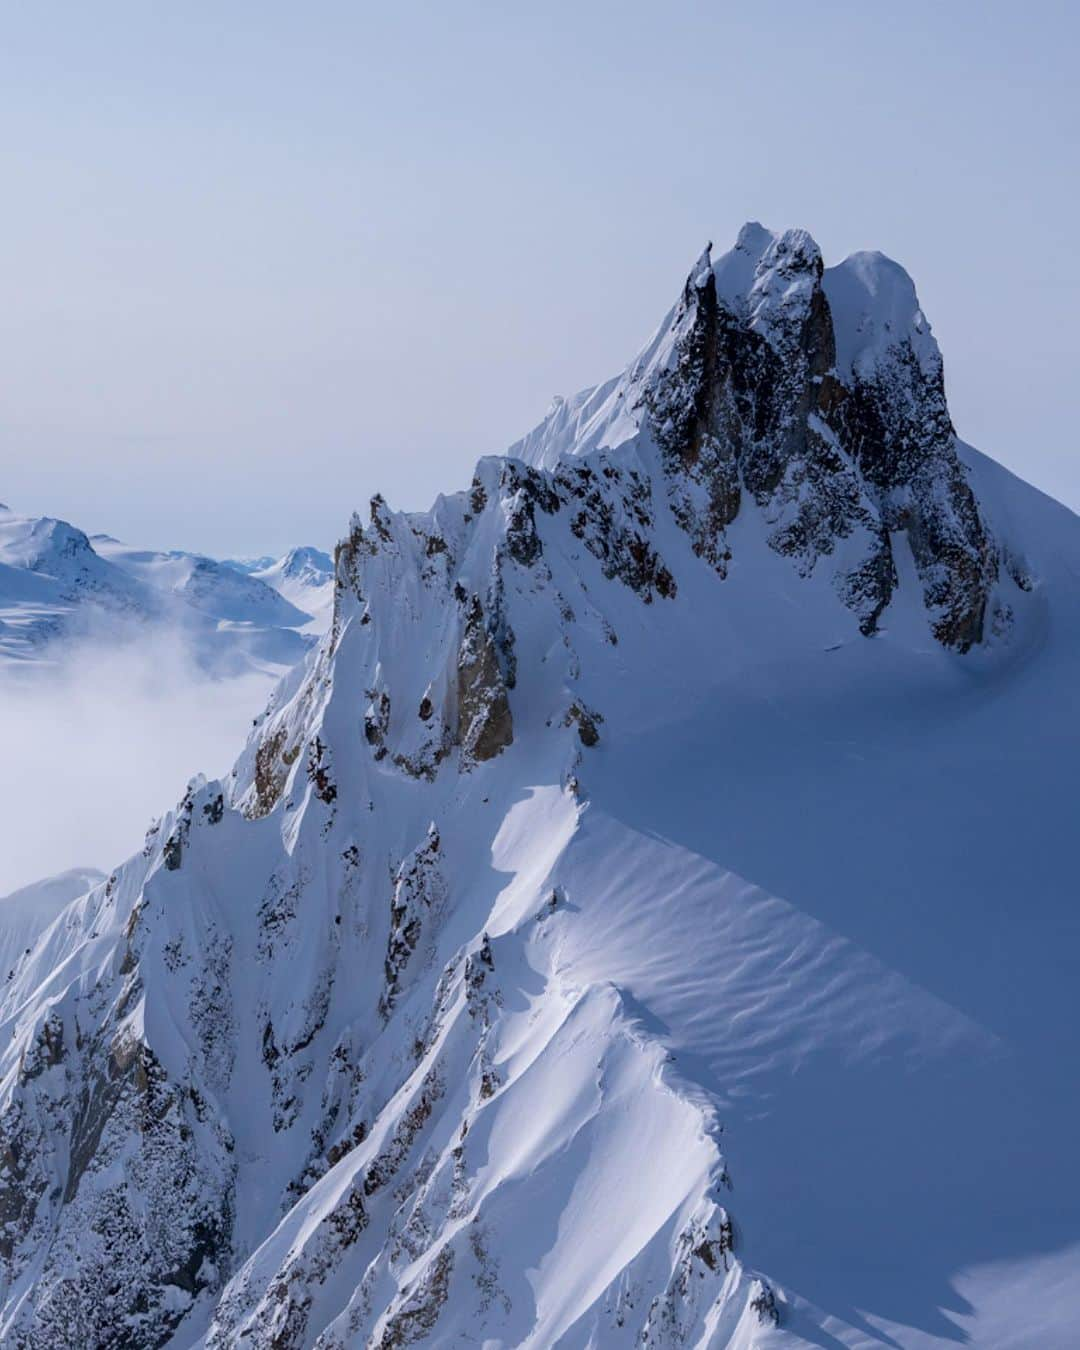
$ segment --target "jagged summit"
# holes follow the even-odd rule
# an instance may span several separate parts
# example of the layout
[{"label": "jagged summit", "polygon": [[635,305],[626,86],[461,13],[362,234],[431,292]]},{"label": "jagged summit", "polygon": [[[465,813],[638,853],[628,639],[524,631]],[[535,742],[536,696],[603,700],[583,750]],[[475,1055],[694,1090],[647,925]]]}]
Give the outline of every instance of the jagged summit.
[{"label": "jagged summit", "polygon": [[[743,225],[732,248],[713,262],[711,241],[688,274],[684,302],[707,285],[711,274],[719,302],[764,337],[786,309],[806,308],[819,284],[829,305],[835,356],[835,372],[842,380],[850,379],[856,357],[911,343],[926,376],[933,379],[941,356],[917,300],[913,280],[900,265],[879,252],[859,252],[826,269],[818,243],[803,228],[774,233],[756,221]],[[595,445],[616,446],[635,424],[613,418],[607,401],[613,389],[623,387],[624,375],[567,399],[560,397],[539,426],[509,451],[535,464],[549,463],[565,452],[583,453]],[[681,309],[675,305],[628,371],[640,374],[654,360],[657,347],[669,354],[672,326]],[[568,430],[565,414],[588,407],[590,413]]]},{"label": "jagged summit", "polygon": [[[994,1128],[1022,1098],[976,1013],[983,992],[948,983],[959,962],[919,970],[888,928],[850,940],[867,914],[897,913],[902,936],[931,914],[938,952],[978,943],[979,913],[1006,914],[1013,837],[1061,808],[1075,755],[1044,713],[1080,666],[1080,635],[1067,577],[1080,560],[1076,521],[955,442],[923,321],[884,262],[851,260],[835,294],[810,236],[747,227],[724,259],[703,255],[659,330],[623,375],[562,404],[509,455],[481,460],[469,487],[418,513],[395,512],[377,495],[335,551],[329,633],[279,687],[226,781],[194,780],[137,855],[63,912],[16,963],[0,997],[0,1340],[22,1350],[85,1344],[295,1350],[470,1344],[608,1350],[782,1345],[871,1335],[865,1309],[899,1320],[872,1273],[916,1266],[911,1323],[941,1320],[941,1280],[971,1255],[941,1252],[951,1181],[975,1157],[1001,1164]],[[1051,767],[1008,811],[1009,828],[983,838],[980,822],[1005,819],[986,760],[1023,763],[1036,736]],[[945,1156],[922,1158],[924,1114],[942,1099],[938,1069],[971,1106]],[[932,1076],[896,1091],[870,1125],[852,1088],[888,1064]],[[1074,1152],[1068,1109],[1039,1123],[1057,1197]],[[838,1152],[852,1169],[828,1180],[865,1260],[854,1260],[811,1185]],[[1001,954],[1029,941],[1020,925],[988,938],[979,960],[997,1009]],[[865,1140],[881,1140],[888,1162],[869,1181],[858,1165]],[[839,1249],[842,1292],[810,1263]],[[847,905],[831,930],[820,916],[838,894]],[[976,1213],[981,1240],[1011,1226]]]},{"label": "jagged summit", "polygon": [[624,375],[561,404],[510,453],[552,471],[564,457],[632,448],[654,480],[663,482],[671,508],[701,555],[725,575],[732,558],[729,533],[740,512],[757,511],[771,547],[788,556],[803,575],[824,571],[866,635],[876,632],[899,582],[896,546],[910,548],[936,638],[961,653],[982,640],[988,622],[999,629],[1008,622],[1010,604],[994,594],[1001,561],[962,469],[946,404],[940,355],[906,272],[880,254],[860,253],[826,270],[817,244],[804,229],[774,233],[753,222],[743,227],[733,249],[714,262],[707,248],[687,278],[680,300]]}]

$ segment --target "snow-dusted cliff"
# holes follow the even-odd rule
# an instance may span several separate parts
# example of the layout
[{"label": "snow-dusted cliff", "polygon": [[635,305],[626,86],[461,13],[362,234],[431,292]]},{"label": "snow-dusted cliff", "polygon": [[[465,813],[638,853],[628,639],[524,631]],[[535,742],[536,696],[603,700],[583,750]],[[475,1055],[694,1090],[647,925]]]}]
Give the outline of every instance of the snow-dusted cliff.
[{"label": "snow-dusted cliff", "polygon": [[[1068,863],[1052,827],[1076,747],[1065,695],[1080,665],[1080,528],[1071,515],[957,443],[945,407],[940,357],[905,274],[875,254],[824,270],[812,239],[752,227],[717,264],[704,254],[656,336],[622,377],[557,407],[508,457],[481,460],[470,488],[409,516],[376,499],[337,549],[332,627],[319,648],[283,681],[227,781],[195,780],[137,855],[60,915],[8,978],[0,1008],[0,1247],[3,1343],[14,1346],[569,1347],[941,1344],[988,1314],[978,1289],[1014,1280],[1016,1323],[1052,1339],[1060,1309],[1025,1259],[1077,1239],[1051,1192],[1074,1181],[1075,1097],[1048,1085],[1077,945],[1060,902]],[[1062,974],[1032,972],[1032,912],[1050,914]],[[1036,1136],[1041,1149],[998,1213],[997,1175]],[[995,999],[1019,969],[1039,1034]],[[1037,839],[1041,899],[1013,894]],[[1032,1122],[1013,1107],[1020,1082],[1039,1105]],[[970,1267],[964,1307],[948,1283]],[[992,1258],[1006,1263],[996,1283],[977,1273]]]}]

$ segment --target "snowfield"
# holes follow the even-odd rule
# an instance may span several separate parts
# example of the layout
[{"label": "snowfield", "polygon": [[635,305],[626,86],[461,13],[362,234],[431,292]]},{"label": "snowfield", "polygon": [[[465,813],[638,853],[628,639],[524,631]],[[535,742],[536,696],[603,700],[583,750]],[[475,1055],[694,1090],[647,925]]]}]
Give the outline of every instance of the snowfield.
[{"label": "snowfield", "polygon": [[700,258],[660,330],[620,378],[564,402],[506,457],[481,460],[471,487],[418,514],[393,513],[378,496],[336,550],[330,631],[281,682],[226,779],[196,778],[134,856],[55,915],[15,963],[0,1002],[0,1340],[13,1347],[534,1347],[1066,1347],[1080,1324],[1080,1095],[1074,1070],[1080,955],[1072,824],[1080,733],[1080,522],[955,438],[945,405],[940,356],[907,275],[876,253],[825,269],[809,235],[746,226],[730,255]]}]

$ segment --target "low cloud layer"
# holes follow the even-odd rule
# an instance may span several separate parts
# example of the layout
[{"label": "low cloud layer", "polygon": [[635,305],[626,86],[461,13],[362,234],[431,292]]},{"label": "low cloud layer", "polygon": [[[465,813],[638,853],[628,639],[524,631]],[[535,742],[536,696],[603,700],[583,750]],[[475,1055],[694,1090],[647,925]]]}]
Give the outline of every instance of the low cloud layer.
[{"label": "low cloud layer", "polygon": [[0,671],[0,739],[4,748],[0,790],[0,896],[49,874],[79,865],[109,870],[141,846],[149,822],[178,800],[193,773],[222,774],[230,767],[273,684],[270,676],[253,673],[229,679],[213,679],[197,667],[183,643],[171,634],[157,634],[122,644],[88,640],[66,650],[62,664]]}]

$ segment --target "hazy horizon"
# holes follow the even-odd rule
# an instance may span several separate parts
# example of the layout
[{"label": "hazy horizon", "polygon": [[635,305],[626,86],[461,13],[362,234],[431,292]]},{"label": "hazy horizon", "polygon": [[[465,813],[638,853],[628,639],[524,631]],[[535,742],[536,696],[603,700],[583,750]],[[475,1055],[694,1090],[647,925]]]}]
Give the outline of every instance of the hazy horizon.
[{"label": "hazy horizon", "polygon": [[451,14],[431,5],[386,14],[331,2],[299,12],[280,4],[152,12],[126,3],[91,12],[73,7],[12,13],[6,24],[0,104],[10,133],[2,153],[9,200],[0,345],[8,386],[0,421],[0,499],[22,514],[49,514],[138,543],[227,554],[278,553],[299,542],[329,547],[376,489],[397,507],[426,508],[437,493],[465,486],[478,456],[502,451],[538,421],[551,401],[621,370],[663,315],[707,238],[724,251],[745,219],[809,228],[831,264],[859,248],[881,249],[909,269],[943,352],[952,413],[960,435],[1075,510],[1080,494],[1071,393],[1078,349],[1074,316],[1080,270],[1073,242],[1077,113],[1070,65],[1080,21],[1065,4],[907,6],[903,15],[841,3],[777,16],[730,6],[549,6],[542,19],[477,5]]}]

